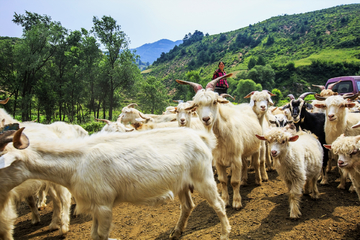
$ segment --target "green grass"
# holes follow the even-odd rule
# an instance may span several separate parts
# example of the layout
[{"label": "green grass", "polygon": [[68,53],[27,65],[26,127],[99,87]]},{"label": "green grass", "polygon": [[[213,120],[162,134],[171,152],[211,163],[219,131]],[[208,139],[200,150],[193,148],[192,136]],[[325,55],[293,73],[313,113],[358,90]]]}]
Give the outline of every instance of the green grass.
[{"label": "green grass", "polygon": [[315,54],[313,54],[306,58],[294,61],[296,67],[310,65],[312,61],[317,60],[326,60],[336,62],[360,62],[360,58],[359,60],[356,56],[360,56],[360,49],[325,49],[320,52]]}]

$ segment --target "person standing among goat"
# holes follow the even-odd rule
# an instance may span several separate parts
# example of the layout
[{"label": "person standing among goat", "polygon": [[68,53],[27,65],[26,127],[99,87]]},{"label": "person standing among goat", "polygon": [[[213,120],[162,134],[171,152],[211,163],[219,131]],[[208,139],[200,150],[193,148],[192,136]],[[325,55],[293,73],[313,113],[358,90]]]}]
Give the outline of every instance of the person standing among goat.
[{"label": "person standing among goat", "polygon": [[[219,80],[215,87],[214,92],[217,92],[220,96],[220,94],[227,93],[227,88],[228,90],[229,86],[227,82],[226,78],[222,78],[224,79]],[[224,70],[225,65],[224,62],[220,61],[218,65],[219,68],[214,72],[213,76],[213,80],[224,75],[226,75],[226,73]]]}]

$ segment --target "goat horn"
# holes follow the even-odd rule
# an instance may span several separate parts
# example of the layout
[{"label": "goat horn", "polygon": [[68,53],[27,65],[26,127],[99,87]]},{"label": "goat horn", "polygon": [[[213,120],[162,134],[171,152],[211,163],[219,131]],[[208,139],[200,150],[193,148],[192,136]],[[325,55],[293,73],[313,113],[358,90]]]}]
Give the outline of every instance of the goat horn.
[{"label": "goat horn", "polygon": [[127,106],[129,108],[134,108],[134,106],[139,106],[135,103],[132,103]]},{"label": "goat horn", "polygon": [[324,90],[325,88],[325,86],[323,85],[314,85],[314,84],[311,86],[317,87],[321,90]]},{"label": "goat horn", "polygon": [[305,97],[311,94],[316,94],[313,92],[306,92],[302,94],[298,97],[301,98],[303,101]]},{"label": "goat horn", "polygon": [[332,84],[329,84],[327,89],[333,90],[331,89],[337,84],[341,82],[342,80],[339,81]]},{"label": "goat horn", "polygon": [[234,101],[235,99],[235,98],[229,94],[228,94],[222,93],[224,94],[219,95],[224,98],[229,97],[233,99]]},{"label": "goat horn", "polygon": [[224,78],[227,78],[232,76],[234,74],[230,73],[225,75],[224,75],[215,79],[211,81],[207,84],[205,89],[209,89],[210,88],[212,90],[214,90],[216,85],[218,81]]},{"label": "goat horn", "polygon": [[106,119],[99,119],[95,118],[95,120],[104,122],[108,124],[109,124],[111,123],[112,122]]},{"label": "goat horn", "polygon": [[359,93],[355,93],[357,94],[344,94],[343,97],[345,99],[351,100],[352,101],[356,99],[358,97]]},{"label": "goat horn", "polygon": [[199,90],[203,89],[203,88],[200,84],[187,81],[177,79],[176,82],[178,82],[180,84],[184,85],[188,85],[192,86],[196,94]]},{"label": "goat horn", "polygon": [[148,120],[151,118],[144,115],[140,112],[139,113],[140,117],[144,119]]},{"label": "goat horn", "polygon": [[[358,128],[360,125],[360,120],[358,123],[352,126],[352,128]],[[359,136],[360,138],[360,135]]]},{"label": "goat horn", "polygon": [[324,101],[328,98],[326,97],[324,97],[319,94],[315,93],[317,94],[314,94],[315,99],[320,101]]},{"label": "goat horn", "polygon": [[290,100],[294,100],[295,98],[293,94],[289,94],[286,96],[290,98]]},{"label": "goat horn", "polygon": [[24,149],[28,147],[30,143],[28,137],[24,134],[22,133],[25,128],[26,127],[22,127],[22,128],[16,131],[13,138],[13,146],[18,149]]},{"label": "goat horn", "polygon": [[0,104],[4,104],[3,105],[7,103],[8,102],[10,98],[8,98],[4,100],[0,100]]}]

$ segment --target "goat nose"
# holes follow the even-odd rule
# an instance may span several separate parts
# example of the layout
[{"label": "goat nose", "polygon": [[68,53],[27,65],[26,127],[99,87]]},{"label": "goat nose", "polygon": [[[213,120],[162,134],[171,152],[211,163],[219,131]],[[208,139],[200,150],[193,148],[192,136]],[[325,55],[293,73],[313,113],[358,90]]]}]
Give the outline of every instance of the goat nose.
[{"label": "goat nose", "polygon": [[277,151],[276,150],[272,150],[271,153],[272,155],[276,155],[277,153]]},{"label": "goat nose", "polygon": [[180,119],[181,122],[185,122],[185,119]]},{"label": "goat nose", "polygon": [[203,117],[202,119],[206,124],[210,119],[210,117],[208,115],[207,117]]},{"label": "goat nose", "polygon": [[330,114],[329,113],[328,118],[333,118],[334,116],[334,114]]}]

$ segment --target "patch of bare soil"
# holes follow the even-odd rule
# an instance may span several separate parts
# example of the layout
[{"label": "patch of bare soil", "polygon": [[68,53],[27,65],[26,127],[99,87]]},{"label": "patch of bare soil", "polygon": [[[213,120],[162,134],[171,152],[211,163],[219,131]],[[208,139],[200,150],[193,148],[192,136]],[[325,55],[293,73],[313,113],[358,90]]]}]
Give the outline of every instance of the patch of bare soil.
[{"label": "patch of bare soil", "polygon": [[[289,205],[285,186],[275,171],[269,173],[269,181],[259,186],[254,185],[254,172],[249,172],[249,185],[241,188],[243,207],[239,212],[227,207],[227,215],[232,227],[230,239],[360,239],[360,209],[357,195],[346,190],[337,189],[338,182],[334,181],[338,177],[337,170],[333,169],[329,174],[331,184],[327,186],[319,186],[320,200],[313,200],[308,196],[303,196],[301,200],[301,218],[297,220],[289,219]],[[157,207],[136,206],[129,204],[121,204],[113,209],[113,226],[109,237],[120,239],[154,239],[158,240],[167,239],[171,231],[175,225],[180,213],[179,202],[177,199]],[[90,230],[92,223],[91,216],[71,216],[70,232],[64,237],[58,236],[58,231],[49,232],[48,227],[51,220],[52,203],[49,203],[47,208],[41,212],[41,223],[37,225],[31,225],[31,213],[24,202],[20,207],[14,235],[15,239],[27,240],[40,239],[52,240],[59,239],[91,239]],[[191,215],[186,229],[181,239],[219,239],[221,229],[219,220],[213,209],[194,191],[193,198],[196,206]],[[232,191],[230,186],[229,191],[232,197]],[[351,183],[347,182],[347,190]]]}]

